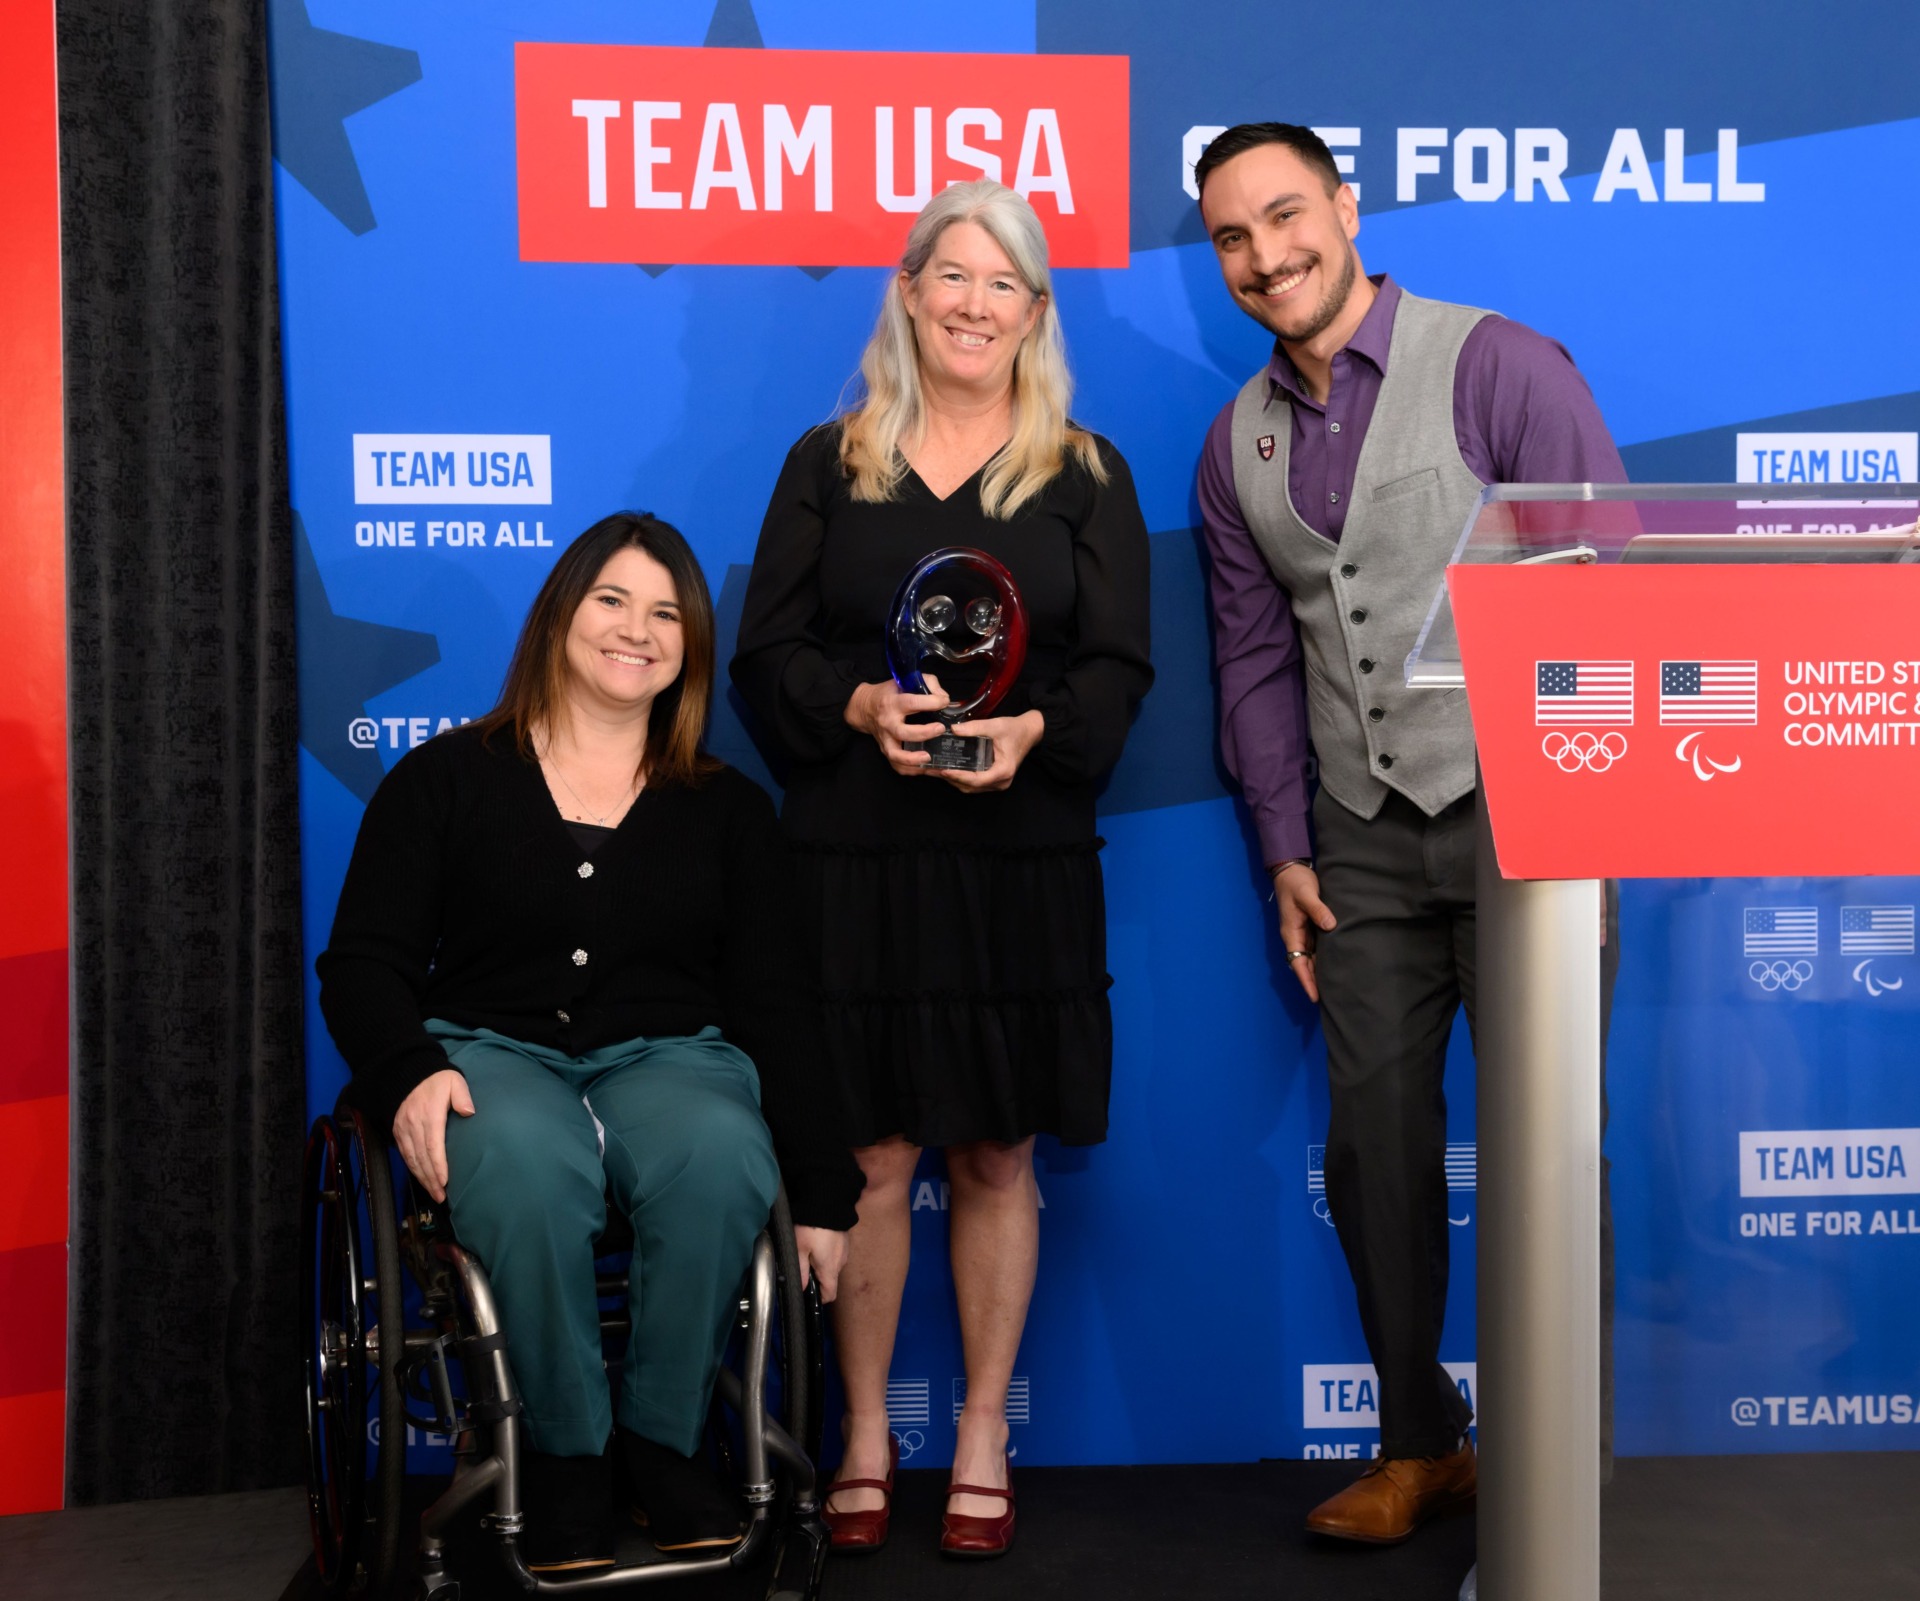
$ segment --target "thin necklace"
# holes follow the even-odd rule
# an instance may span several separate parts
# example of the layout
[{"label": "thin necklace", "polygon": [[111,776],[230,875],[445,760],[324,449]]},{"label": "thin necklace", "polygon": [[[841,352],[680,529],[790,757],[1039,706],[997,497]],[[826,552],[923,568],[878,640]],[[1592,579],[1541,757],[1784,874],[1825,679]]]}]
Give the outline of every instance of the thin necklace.
[{"label": "thin necklace", "polygon": [[567,778],[550,749],[541,754],[569,793],[587,814],[598,826],[609,827],[608,819],[623,810],[637,794],[636,786],[632,783],[613,808],[606,815],[595,814]]}]

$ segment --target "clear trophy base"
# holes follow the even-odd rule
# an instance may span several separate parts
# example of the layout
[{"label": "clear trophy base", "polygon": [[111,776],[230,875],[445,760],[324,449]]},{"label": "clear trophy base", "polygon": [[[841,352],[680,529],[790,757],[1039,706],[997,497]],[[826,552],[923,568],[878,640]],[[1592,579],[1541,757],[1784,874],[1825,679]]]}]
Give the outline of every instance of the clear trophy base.
[{"label": "clear trophy base", "polygon": [[922,747],[929,753],[929,768],[937,770],[981,772],[991,768],[994,760],[993,743],[990,738],[979,736],[960,736],[947,732],[925,741]]}]

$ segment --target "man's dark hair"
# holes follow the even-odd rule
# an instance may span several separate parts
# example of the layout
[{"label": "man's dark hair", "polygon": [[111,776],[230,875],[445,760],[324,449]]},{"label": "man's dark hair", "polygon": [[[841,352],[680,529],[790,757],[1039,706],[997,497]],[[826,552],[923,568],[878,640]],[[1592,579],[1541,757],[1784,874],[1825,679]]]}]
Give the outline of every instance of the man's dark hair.
[{"label": "man's dark hair", "polygon": [[1270,144],[1279,144],[1289,148],[1323,178],[1329,195],[1335,193],[1344,181],[1329,147],[1311,128],[1278,122],[1241,123],[1225,130],[1206,146],[1194,165],[1195,186],[1203,193],[1208,176],[1227,161],[1251,149]]}]

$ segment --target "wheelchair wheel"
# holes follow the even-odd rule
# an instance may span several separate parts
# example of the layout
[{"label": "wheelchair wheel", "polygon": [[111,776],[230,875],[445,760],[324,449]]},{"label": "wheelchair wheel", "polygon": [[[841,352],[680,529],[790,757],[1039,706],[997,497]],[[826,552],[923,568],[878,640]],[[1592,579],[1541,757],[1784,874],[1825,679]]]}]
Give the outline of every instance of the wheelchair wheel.
[{"label": "wheelchair wheel", "polygon": [[802,1290],[799,1259],[785,1187],[776,1193],[769,1235],[774,1246],[780,1302],[780,1350],[784,1427],[812,1462],[819,1463],[824,1405],[824,1357],[820,1306],[816,1287]]},{"label": "wheelchair wheel", "polygon": [[[798,1253],[785,1189],[777,1194],[768,1233],[775,1256],[779,1332],[778,1355],[784,1428],[811,1462],[818,1465],[824,1408],[824,1340],[818,1287],[810,1284],[802,1291]],[[819,1509],[821,1491],[817,1482],[807,1494],[790,1485],[783,1500],[766,1594],[768,1601],[817,1601],[823,1584],[829,1540]]]},{"label": "wheelchair wheel", "polygon": [[360,1114],[344,1106],[316,1121],[308,1140],[303,1177],[303,1257],[301,1282],[310,1520],[316,1573],[329,1595],[383,1594],[398,1568],[406,1428],[398,1371],[404,1354],[403,1292],[391,1170],[384,1144],[370,1140]]}]

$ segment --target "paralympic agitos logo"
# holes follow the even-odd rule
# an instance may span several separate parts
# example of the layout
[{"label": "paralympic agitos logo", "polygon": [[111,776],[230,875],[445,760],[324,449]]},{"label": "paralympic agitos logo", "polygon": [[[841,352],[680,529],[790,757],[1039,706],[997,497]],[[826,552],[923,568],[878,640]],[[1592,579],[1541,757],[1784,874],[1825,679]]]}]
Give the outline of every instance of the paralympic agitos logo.
[{"label": "paralympic agitos logo", "polygon": [[910,219],[940,188],[984,176],[1007,183],[1030,199],[1046,228],[1054,266],[1125,267],[1129,258],[1129,63],[1125,57],[997,55],[580,45],[521,43],[515,47],[520,256],[530,261],[847,266],[896,262]]}]

